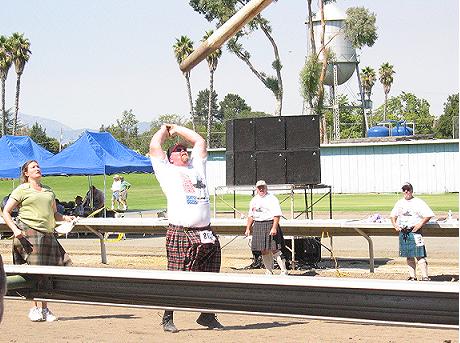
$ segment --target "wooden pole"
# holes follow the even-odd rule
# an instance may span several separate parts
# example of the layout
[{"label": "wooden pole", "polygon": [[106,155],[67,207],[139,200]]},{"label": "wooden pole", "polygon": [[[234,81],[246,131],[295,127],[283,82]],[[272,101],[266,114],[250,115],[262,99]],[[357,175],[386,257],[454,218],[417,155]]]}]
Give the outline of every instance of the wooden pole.
[{"label": "wooden pole", "polygon": [[220,47],[231,37],[270,4],[274,1],[272,0],[253,0],[248,3],[236,13],[219,28],[205,41],[186,58],[180,65],[180,70],[185,73],[190,71],[195,66],[203,60],[210,54]]}]

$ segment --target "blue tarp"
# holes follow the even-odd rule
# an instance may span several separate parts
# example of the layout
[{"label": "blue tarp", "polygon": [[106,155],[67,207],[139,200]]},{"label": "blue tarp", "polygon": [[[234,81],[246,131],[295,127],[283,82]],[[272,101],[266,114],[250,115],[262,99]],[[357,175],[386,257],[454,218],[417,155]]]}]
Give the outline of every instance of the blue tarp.
[{"label": "blue tarp", "polygon": [[78,140],[71,145],[49,159],[40,164],[43,175],[106,175],[118,173],[126,173],[139,172],[152,173],[153,171],[150,159],[137,153],[120,143],[108,132],[95,132],[85,131]]},{"label": "blue tarp", "polygon": [[20,169],[24,163],[30,160],[37,160],[40,165],[47,159],[53,156],[53,154],[36,143],[28,136],[14,136],[6,135],[0,138],[0,178],[18,178],[20,175]]}]

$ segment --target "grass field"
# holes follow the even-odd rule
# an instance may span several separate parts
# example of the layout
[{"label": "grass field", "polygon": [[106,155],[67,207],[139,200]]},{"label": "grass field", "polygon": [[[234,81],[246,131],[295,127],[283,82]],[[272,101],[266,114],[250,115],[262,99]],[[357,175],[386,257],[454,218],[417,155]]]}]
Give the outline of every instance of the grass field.
[{"label": "grass field", "polygon": [[[166,208],[166,200],[155,177],[150,174],[129,174],[124,177],[132,186],[129,191],[128,201],[130,210],[138,210],[161,209]],[[401,197],[401,193],[388,193],[384,194],[332,194],[333,211],[380,213],[384,214],[390,212],[395,202]],[[80,195],[84,197],[88,189],[89,180],[88,176],[74,176],[70,177],[58,176],[43,177],[43,183],[51,187],[60,201],[69,201],[74,200],[75,196]],[[450,210],[458,214],[459,206],[459,200],[458,193],[446,193],[444,194],[426,194],[416,195],[425,200],[435,213],[444,213]],[[236,195],[236,208],[246,213],[250,199],[250,195]],[[233,205],[233,196],[229,194],[216,202],[218,211],[231,209],[225,202]],[[13,180],[0,180],[0,197],[9,194],[13,188]],[[329,211],[329,206],[328,196],[314,205],[315,211]],[[106,205],[110,207],[112,177],[107,175],[106,180]],[[104,190],[104,176],[94,176],[90,178],[95,187]],[[303,194],[297,194],[295,198],[295,210],[300,211],[304,209]],[[288,199],[281,203],[283,210],[288,211],[291,207]],[[280,202],[287,197],[285,195],[279,195]],[[321,195],[314,195],[314,202]],[[14,180],[14,186],[18,186],[18,180]]]}]

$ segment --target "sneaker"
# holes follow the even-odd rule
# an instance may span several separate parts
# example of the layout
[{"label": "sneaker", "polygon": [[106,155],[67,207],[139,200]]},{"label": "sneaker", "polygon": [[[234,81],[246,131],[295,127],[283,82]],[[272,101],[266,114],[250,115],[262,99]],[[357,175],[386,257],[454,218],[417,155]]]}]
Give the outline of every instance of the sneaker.
[{"label": "sneaker", "polygon": [[197,320],[196,321],[199,325],[204,326],[210,329],[217,329],[215,330],[223,329],[223,325],[219,323],[219,322],[216,315],[212,313],[201,313]]},{"label": "sneaker", "polygon": [[420,280],[423,281],[431,281],[431,278],[427,277],[424,277]]},{"label": "sneaker", "polygon": [[45,320],[41,309],[37,307],[34,307],[30,309],[28,316],[31,321],[36,322],[44,321]]},{"label": "sneaker", "polygon": [[178,331],[178,330],[174,324],[172,319],[166,319],[162,321],[163,330],[166,332],[177,333]]},{"label": "sneaker", "polygon": [[417,281],[417,278],[411,277],[410,277],[406,280],[411,281]]},{"label": "sneaker", "polygon": [[42,311],[43,318],[48,322],[53,322],[59,319],[47,308],[43,308]]}]

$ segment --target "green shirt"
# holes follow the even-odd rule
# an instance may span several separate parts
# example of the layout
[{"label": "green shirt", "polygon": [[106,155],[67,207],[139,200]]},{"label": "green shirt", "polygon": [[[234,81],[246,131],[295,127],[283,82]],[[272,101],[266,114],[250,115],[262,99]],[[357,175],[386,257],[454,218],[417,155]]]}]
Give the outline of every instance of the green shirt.
[{"label": "green shirt", "polygon": [[42,191],[38,191],[32,188],[28,182],[20,185],[11,193],[10,197],[17,201],[19,204],[19,212],[18,219],[32,228],[42,232],[53,232],[56,225],[54,214],[53,204],[55,201],[55,193],[47,186],[42,185]]}]

